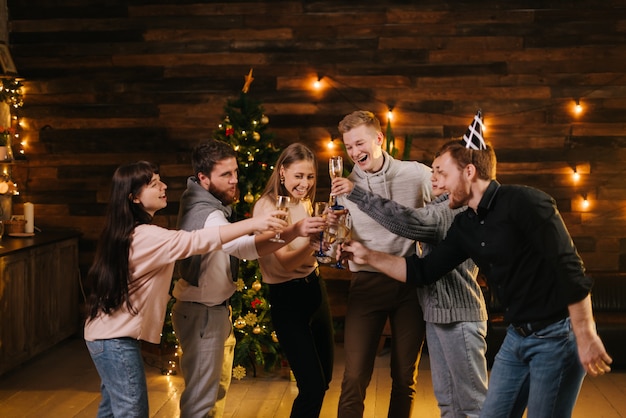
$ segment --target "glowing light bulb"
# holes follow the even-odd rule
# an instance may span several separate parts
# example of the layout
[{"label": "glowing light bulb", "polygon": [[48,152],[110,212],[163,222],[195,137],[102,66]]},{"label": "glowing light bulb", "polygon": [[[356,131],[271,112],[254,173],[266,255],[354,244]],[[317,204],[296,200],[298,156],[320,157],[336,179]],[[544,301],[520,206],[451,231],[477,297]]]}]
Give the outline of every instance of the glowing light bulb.
[{"label": "glowing light bulb", "polygon": [[580,179],[580,175],[577,171],[576,169],[575,169],[572,175],[573,179],[574,182],[578,182]]},{"label": "glowing light bulb", "polygon": [[327,147],[330,151],[331,150],[335,148],[334,140],[331,138],[327,143]]},{"label": "glowing light bulb", "polygon": [[585,193],[583,194],[582,195],[583,200],[582,203],[582,208],[584,209],[588,209],[590,204],[586,193]]},{"label": "glowing light bulb", "polygon": [[319,90],[321,87],[321,79],[318,79],[314,81],[313,85],[314,89]]},{"label": "glowing light bulb", "polygon": [[583,108],[581,104],[579,99],[576,99],[575,103],[574,112],[578,115],[582,113],[583,112]]},{"label": "glowing light bulb", "polygon": [[393,112],[391,108],[390,108],[387,113],[388,120],[390,123],[393,119]]}]

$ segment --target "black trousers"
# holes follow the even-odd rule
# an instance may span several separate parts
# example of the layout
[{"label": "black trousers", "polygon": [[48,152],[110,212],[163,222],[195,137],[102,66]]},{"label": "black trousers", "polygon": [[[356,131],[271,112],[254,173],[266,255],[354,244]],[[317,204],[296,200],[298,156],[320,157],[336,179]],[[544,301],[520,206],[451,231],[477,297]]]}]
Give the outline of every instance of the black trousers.
[{"label": "black trousers", "polygon": [[305,278],[292,280],[285,283],[269,285],[272,321],[278,336],[280,346],[286,356],[296,380],[299,392],[293,403],[291,414],[291,418],[319,417],[325,393],[332,378],[334,347],[332,321],[325,284],[315,272]]}]

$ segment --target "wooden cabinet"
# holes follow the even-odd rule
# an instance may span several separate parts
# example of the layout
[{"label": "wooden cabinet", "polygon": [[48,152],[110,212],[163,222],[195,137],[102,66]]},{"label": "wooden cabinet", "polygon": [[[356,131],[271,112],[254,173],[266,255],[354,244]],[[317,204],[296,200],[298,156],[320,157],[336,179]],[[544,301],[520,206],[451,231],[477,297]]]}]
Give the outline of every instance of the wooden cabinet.
[{"label": "wooden cabinet", "polygon": [[15,367],[77,332],[80,323],[79,302],[78,234],[74,232],[39,233],[35,237],[26,239],[5,237],[0,242],[0,374]]}]

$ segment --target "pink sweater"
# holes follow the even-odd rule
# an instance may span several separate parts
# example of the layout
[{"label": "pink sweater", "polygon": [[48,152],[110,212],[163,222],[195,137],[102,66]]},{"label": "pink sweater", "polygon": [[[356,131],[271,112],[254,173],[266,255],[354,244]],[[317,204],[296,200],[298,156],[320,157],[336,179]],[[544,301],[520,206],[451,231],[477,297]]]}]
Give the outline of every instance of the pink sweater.
[{"label": "pink sweater", "polygon": [[170,298],[169,292],[175,261],[196,254],[201,254],[220,249],[222,245],[218,226],[189,232],[172,230],[153,225],[144,224],[135,228],[132,239],[129,258],[129,267],[131,271],[131,282],[129,286],[129,295],[131,303],[137,312],[136,316],[131,314],[124,304],[120,309],[109,315],[102,314],[85,324],[84,333],[85,340],[91,341],[102,339],[129,337],[159,344],[167,304]]}]

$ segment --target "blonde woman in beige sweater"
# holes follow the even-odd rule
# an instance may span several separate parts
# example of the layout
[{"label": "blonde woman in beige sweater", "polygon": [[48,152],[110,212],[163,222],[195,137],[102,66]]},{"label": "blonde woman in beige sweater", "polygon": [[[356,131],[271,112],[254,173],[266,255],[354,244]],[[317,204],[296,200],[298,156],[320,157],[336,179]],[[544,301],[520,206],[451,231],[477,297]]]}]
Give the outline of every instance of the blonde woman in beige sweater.
[{"label": "blonde woman in beige sweater", "polygon": [[259,259],[264,282],[269,283],[272,322],[277,333],[280,345],[295,376],[299,392],[292,406],[291,417],[306,418],[319,416],[324,396],[332,377],[333,361],[333,344],[332,323],[325,284],[319,275],[317,262],[313,254],[319,243],[315,239],[323,229],[324,221],[321,217],[311,217],[311,202],[315,199],[316,161],[313,151],[301,144],[295,143],[286,148],[279,157],[274,171],[262,196],[254,207],[254,216],[264,216],[274,209],[277,194],[288,196],[293,200],[288,210],[291,223],[304,222],[308,224],[307,230],[315,231],[308,237],[299,237],[280,249]]}]

